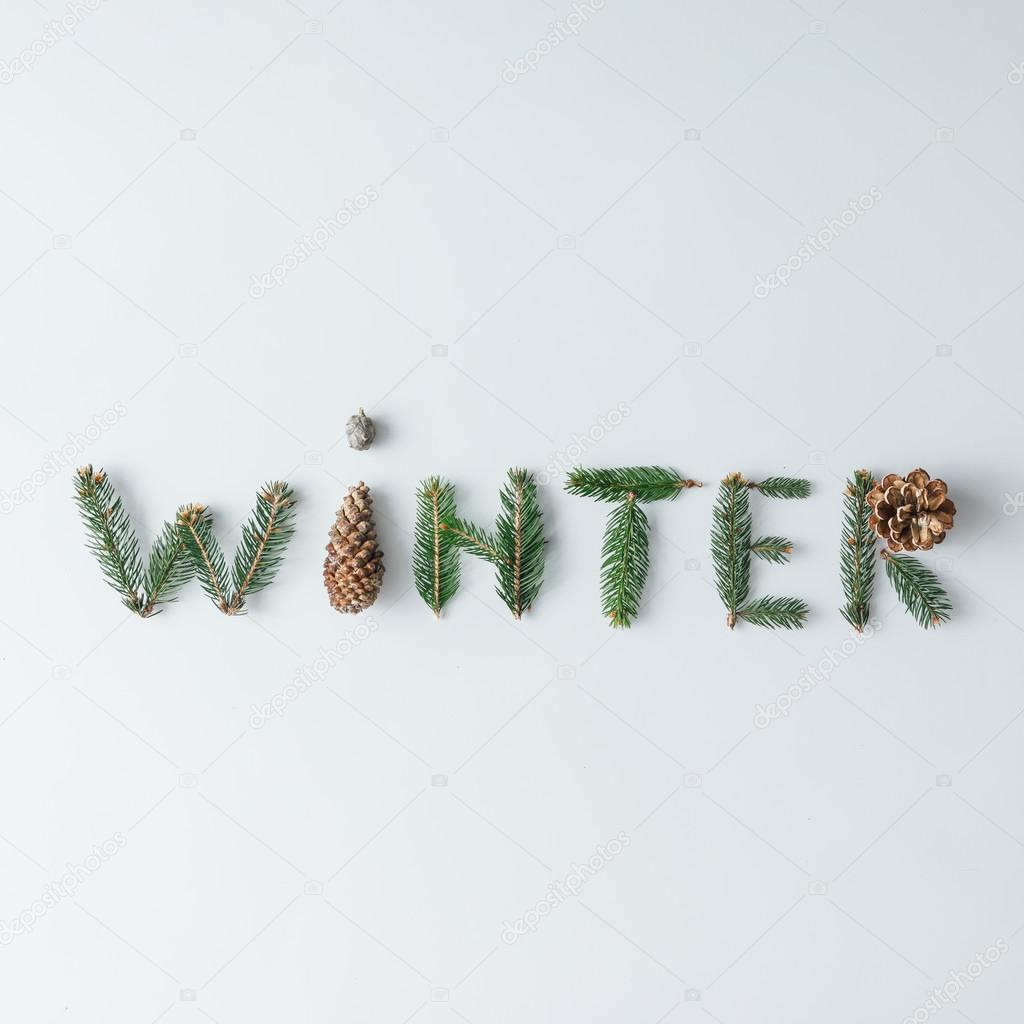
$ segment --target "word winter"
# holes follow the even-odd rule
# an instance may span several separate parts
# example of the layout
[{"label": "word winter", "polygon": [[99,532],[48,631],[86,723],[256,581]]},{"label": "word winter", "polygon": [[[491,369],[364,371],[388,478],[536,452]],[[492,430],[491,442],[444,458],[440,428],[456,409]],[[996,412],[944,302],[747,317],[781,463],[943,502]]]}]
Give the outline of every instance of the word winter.
[{"label": "word winter", "polygon": [[[95,555],[107,580],[130,610],[144,619],[160,610],[195,576],[216,607],[226,615],[244,614],[246,598],[273,582],[293,532],[293,491],[280,480],[263,486],[229,569],[213,531],[212,518],[205,505],[183,504],[153,544],[145,570],[127,512],[103,471],[86,466],[75,473],[75,496]],[[936,575],[912,552],[928,552],[945,539],[956,511],[944,482],[917,468],[904,475],[889,473],[878,482],[868,470],[856,470],[847,482],[841,538],[840,582],[845,601],[839,612],[859,634],[868,627],[876,564],[880,560],[895,594],[922,628],[935,628],[950,618],[951,604]],[[498,512],[492,526],[475,523],[459,516],[453,483],[435,475],[422,481],[417,490],[412,571],[417,592],[437,618],[460,587],[461,555],[469,554],[494,566],[497,593],[517,621],[530,611],[542,587],[547,543],[536,479],[526,468],[511,468],[498,495]],[[803,628],[810,611],[797,596],[751,595],[751,566],[754,558],[780,565],[788,562],[795,546],[787,537],[755,534],[753,500],[804,500],[812,491],[808,480],[775,476],[753,481],[734,471],[721,479],[712,512],[711,547],[716,589],[724,607],[726,627]],[[566,478],[565,491],[609,506],[600,562],[601,611],[613,628],[628,628],[638,615],[650,565],[648,508],[704,485],[666,466],[638,466],[603,469],[573,469]],[[384,572],[383,556],[377,543],[369,488],[362,482],[349,490],[330,533],[323,575],[332,606],[344,613],[363,613],[377,598]]]}]

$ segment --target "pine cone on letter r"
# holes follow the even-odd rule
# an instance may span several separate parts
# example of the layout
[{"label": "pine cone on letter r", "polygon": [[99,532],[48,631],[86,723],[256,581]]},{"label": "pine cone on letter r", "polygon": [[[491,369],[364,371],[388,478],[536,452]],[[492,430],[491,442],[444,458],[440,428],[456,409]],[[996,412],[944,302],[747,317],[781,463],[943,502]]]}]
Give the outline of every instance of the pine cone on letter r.
[{"label": "pine cone on letter r", "polygon": [[912,471],[904,478],[890,473],[866,495],[866,499],[872,510],[868,525],[894,552],[928,550],[945,539],[946,532],[952,528],[956,507],[948,497],[946,483],[939,479],[931,479],[927,472],[920,468]]},{"label": "pine cone on letter r", "polygon": [[323,577],[331,605],[340,612],[354,614],[364,611],[374,603],[381,589],[384,567],[372,515],[372,500],[368,487],[361,481],[350,489],[338,511],[335,523],[332,525],[323,570]]}]

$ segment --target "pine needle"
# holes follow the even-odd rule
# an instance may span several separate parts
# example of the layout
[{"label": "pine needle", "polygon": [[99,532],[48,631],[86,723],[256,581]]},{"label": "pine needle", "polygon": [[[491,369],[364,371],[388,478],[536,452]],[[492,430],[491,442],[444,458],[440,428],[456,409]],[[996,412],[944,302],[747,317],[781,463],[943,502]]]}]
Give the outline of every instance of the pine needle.
[{"label": "pine needle", "polygon": [[698,482],[683,478],[673,469],[655,466],[643,466],[611,469],[585,469],[579,466],[568,474],[565,487],[569,493],[608,502],[622,501],[632,494],[636,501],[674,500],[683,489],[703,486]]},{"label": "pine needle", "polygon": [[443,607],[457,592],[460,582],[459,551],[451,531],[442,530],[442,524],[456,519],[456,509],[453,484],[434,476],[423,481],[417,491],[417,507],[412,568],[417,591],[439,619]]},{"label": "pine needle", "polygon": [[607,522],[602,552],[601,585],[603,612],[614,628],[628,628],[638,613],[640,600],[649,570],[648,520],[637,498],[628,494],[626,500],[610,512]]},{"label": "pine needle", "polygon": [[935,628],[948,620],[953,606],[935,574],[916,558],[882,551],[881,556],[885,563],[887,577],[901,602],[923,628]]},{"label": "pine needle", "polygon": [[872,512],[865,497],[875,484],[871,473],[863,469],[855,471],[853,478],[848,480],[844,496],[844,516],[841,543],[840,572],[846,603],[840,611],[846,621],[859,633],[868,625],[875,570],[873,557],[877,538],[867,523]]},{"label": "pine needle", "polygon": [[123,605],[137,615],[143,616],[145,598],[141,592],[142,572],[139,543],[121,499],[115,492],[102,468],[94,472],[91,464],[77,469],[75,477],[75,500],[89,536],[88,546],[97,558],[108,584],[121,596]]}]

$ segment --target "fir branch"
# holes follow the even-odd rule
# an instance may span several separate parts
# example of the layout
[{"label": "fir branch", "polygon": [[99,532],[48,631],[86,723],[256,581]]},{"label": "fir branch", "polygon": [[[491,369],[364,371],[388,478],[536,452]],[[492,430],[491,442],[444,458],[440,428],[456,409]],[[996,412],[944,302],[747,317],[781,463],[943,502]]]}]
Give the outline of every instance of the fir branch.
[{"label": "fir branch", "polygon": [[517,620],[531,607],[542,586],[545,556],[545,540],[543,526],[543,515],[538,501],[536,484],[533,475],[520,467],[508,470],[508,479],[500,494],[501,510],[496,522],[495,545],[499,552],[497,593]]},{"label": "fir branch", "polygon": [[785,499],[801,499],[806,498],[810,495],[811,487],[810,480],[782,477],[769,477],[763,481],[747,483],[749,487],[757,490],[766,497]]},{"label": "fir branch", "polygon": [[417,507],[412,567],[416,588],[421,597],[434,611],[435,617],[440,618],[441,610],[457,591],[460,583],[459,551],[451,531],[441,529],[442,523],[451,523],[455,518],[454,485],[435,476],[423,481],[417,491]]},{"label": "fir branch", "polygon": [[699,482],[683,478],[673,469],[656,466],[605,469],[585,469],[579,466],[568,474],[565,489],[572,494],[608,502],[619,502],[631,495],[634,501],[674,500],[682,489],[703,486]]},{"label": "fir branch", "polygon": [[469,521],[456,518],[449,521],[440,522],[439,529],[448,536],[453,544],[460,549],[483,559],[493,564],[500,564],[504,561],[496,547],[497,541],[492,535]]},{"label": "fir branch", "polygon": [[124,605],[135,614],[143,615],[144,597],[140,590],[142,583],[142,565],[139,550],[139,543],[121,499],[115,492],[103,469],[94,471],[91,464],[78,469],[75,478],[75,499],[89,536],[88,546],[97,558],[108,584],[120,594]]},{"label": "fir branch", "polygon": [[233,588],[226,614],[237,614],[243,610],[247,596],[262,590],[273,581],[283,559],[285,550],[294,532],[294,512],[295,500],[292,489],[283,481],[271,481],[257,495],[256,505],[247,523],[243,526],[239,543],[234,556],[232,575]]},{"label": "fir branch", "polygon": [[784,628],[789,629],[802,628],[806,620],[809,610],[805,602],[797,598],[768,596],[754,600],[740,608],[737,615],[752,624],[769,628]]},{"label": "fir branch", "polygon": [[848,479],[844,496],[844,516],[841,549],[840,572],[846,603],[840,611],[844,618],[858,633],[863,631],[869,620],[875,570],[873,556],[877,539],[868,524],[871,510],[865,497],[875,484],[871,473],[863,469],[855,471],[852,479]]},{"label": "fir branch", "polygon": [[143,585],[145,604],[140,613],[144,618],[156,613],[157,606],[175,601],[180,591],[194,576],[194,566],[185,542],[175,522],[165,522],[161,533],[154,541],[149,554]]},{"label": "fir branch", "polygon": [[614,628],[628,628],[638,613],[640,600],[649,569],[648,521],[637,497],[628,493],[624,502],[612,510],[607,521],[602,552],[601,584],[603,611]]},{"label": "fir branch", "polygon": [[750,549],[753,555],[775,564],[786,564],[793,549],[792,542],[779,536],[768,536],[757,539],[753,542]]},{"label": "fir branch", "polygon": [[900,600],[923,628],[934,628],[949,620],[953,606],[935,574],[920,561],[911,557],[893,554],[883,550],[881,556],[885,563],[887,577]]},{"label": "fir branch", "polygon": [[737,472],[722,479],[713,513],[712,541],[712,557],[719,596],[727,609],[727,626],[734,628],[739,609],[748,598],[750,579],[751,517],[747,482]]},{"label": "fir branch", "polygon": [[223,613],[231,614],[230,591],[227,578],[227,569],[223,553],[212,529],[212,517],[208,507],[198,504],[182,506],[177,515],[177,526],[192,559],[196,574],[204,591]]}]

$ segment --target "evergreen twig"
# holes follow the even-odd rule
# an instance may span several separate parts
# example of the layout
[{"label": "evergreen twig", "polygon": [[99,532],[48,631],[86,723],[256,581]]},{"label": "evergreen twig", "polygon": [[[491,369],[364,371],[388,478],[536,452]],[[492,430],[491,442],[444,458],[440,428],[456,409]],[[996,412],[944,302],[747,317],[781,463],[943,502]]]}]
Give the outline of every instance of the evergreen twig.
[{"label": "evergreen twig", "polygon": [[751,517],[747,485],[739,473],[734,473],[722,479],[713,513],[713,522],[711,538],[713,563],[719,595],[727,609],[727,626],[734,628],[738,611],[747,599],[750,580]]},{"label": "evergreen twig", "polygon": [[500,492],[501,511],[496,522],[496,546],[501,557],[498,563],[498,594],[517,620],[521,618],[523,612],[530,609],[542,586],[545,560],[545,542],[542,513],[538,499],[534,476],[521,467],[508,470],[507,482]]},{"label": "evergreen twig", "polygon": [[191,504],[182,507],[178,512],[177,523],[180,534],[191,556],[196,574],[204,591],[223,613],[231,615],[231,594],[224,555],[212,529],[212,516],[208,508],[200,504]]},{"label": "evergreen twig", "polygon": [[952,604],[937,577],[932,571],[916,558],[895,554],[882,550],[881,556],[885,563],[887,577],[898,597],[909,612],[923,628],[934,628],[949,620]]},{"label": "evergreen twig", "polygon": [[753,555],[775,564],[786,564],[793,549],[792,543],[787,539],[777,536],[768,536],[754,540],[750,549]]},{"label": "evergreen twig", "polygon": [[748,482],[737,472],[722,479],[713,514],[712,539],[712,556],[719,595],[727,609],[726,625],[733,629],[739,617],[752,624],[770,628],[801,628],[810,610],[805,602],[796,598],[768,596],[749,601],[751,554],[778,564],[787,562],[793,545],[784,538],[772,536],[751,541],[752,518],[749,503],[749,491],[754,488],[771,497],[796,498],[806,496],[810,486],[808,481],[774,477],[759,484]]},{"label": "evergreen twig", "polygon": [[642,466],[605,469],[585,469],[579,466],[568,474],[565,487],[569,493],[608,502],[622,501],[632,494],[635,501],[674,500],[682,489],[703,486],[699,482],[683,478],[673,469],[656,466]]},{"label": "evergreen twig", "polygon": [[150,551],[143,583],[145,603],[140,613],[144,618],[156,612],[157,606],[175,601],[180,591],[194,576],[194,566],[185,542],[175,522],[165,522],[161,533],[154,541]]},{"label": "evergreen twig", "polygon": [[613,509],[608,516],[602,551],[601,586],[603,612],[614,628],[628,628],[638,613],[640,600],[649,570],[648,520],[637,497],[628,493],[624,502]]},{"label": "evergreen twig", "polygon": [[284,481],[271,481],[258,493],[256,504],[247,523],[243,526],[239,543],[234,556],[232,575],[233,588],[227,614],[237,614],[243,609],[247,597],[264,589],[273,581],[283,559],[285,550],[294,532],[294,511],[295,501],[292,489]]},{"label": "evergreen twig", "polygon": [[89,536],[88,546],[95,555],[109,585],[121,595],[123,605],[137,615],[143,616],[145,597],[141,590],[143,573],[138,540],[121,499],[115,492],[105,472],[101,469],[94,471],[91,464],[78,469],[75,476],[75,499]]},{"label": "evergreen twig", "polygon": [[417,506],[412,567],[416,588],[420,596],[432,609],[436,617],[440,618],[442,608],[457,592],[460,581],[459,551],[452,531],[442,529],[442,524],[454,522],[456,510],[453,484],[434,476],[423,481],[417,491]]},{"label": "evergreen twig", "polygon": [[848,479],[844,496],[844,515],[841,550],[840,572],[846,603],[840,611],[844,618],[859,634],[868,624],[875,571],[873,556],[877,539],[868,524],[871,512],[866,497],[875,484],[872,474],[865,469],[855,471],[852,479]]},{"label": "evergreen twig", "polygon": [[514,468],[508,471],[508,478],[500,493],[501,508],[493,534],[466,520],[454,518],[441,522],[440,529],[457,548],[484,559],[497,567],[498,582],[496,592],[517,620],[530,608],[540,590],[543,578],[545,547],[542,512],[539,505],[534,477],[524,469]]},{"label": "evergreen twig", "polygon": [[495,537],[471,522],[457,518],[441,522],[439,529],[448,536],[453,544],[460,549],[497,565],[504,561],[497,549],[497,541]]},{"label": "evergreen twig", "polygon": [[738,610],[737,615],[749,623],[769,628],[784,628],[789,629],[800,628],[804,625],[809,609],[803,600],[790,597],[774,597],[768,596],[751,601]]},{"label": "evergreen twig", "polygon": [[811,488],[810,480],[784,477],[770,477],[760,482],[749,482],[747,486],[758,491],[766,497],[784,499],[802,499],[810,496]]}]

